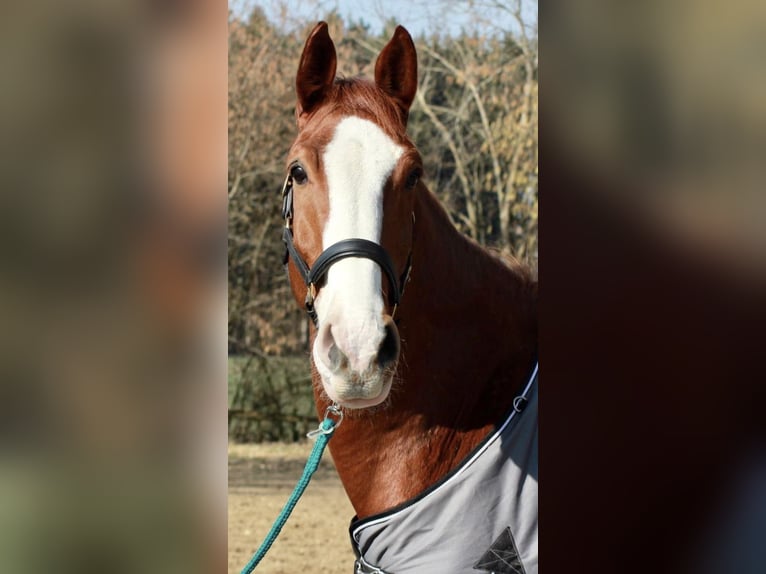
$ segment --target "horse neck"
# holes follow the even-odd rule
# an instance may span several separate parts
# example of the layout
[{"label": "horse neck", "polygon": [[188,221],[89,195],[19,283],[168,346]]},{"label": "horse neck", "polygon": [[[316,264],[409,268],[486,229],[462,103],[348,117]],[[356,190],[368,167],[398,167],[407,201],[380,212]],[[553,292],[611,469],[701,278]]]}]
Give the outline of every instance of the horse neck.
[{"label": "horse neck", "polygon": [[[349,413],[329,445],[338,471],[359,518],[381,512],[418,494],[456,466],[487,435],[508,410],[529,374],[536,350],[535,303],[534,285],[458,232],[432,194],[423,193],[416,203],[412,278],[406,289],[398,314],[403,351],[389,405],[373,410]],[[326,404],[317,392],[318,406],[322,411]]]},{"label": "horse neck", "polygon": [[[447,330],[450,339],[483,356],[485,360],[499,353],[504,359],[515,352],[525,348],[533,353],[536,347],[536,284],[519,264],[507,264],[457,231],[444,209],[431,193],[419,195],[416,205],[416,220],[413,253],[413,277],[402,305],[401,322],[405,328],[415,327],[412,334],[416,336],[424,334],[419,325],[425,318],[438,330]],[[479,355],[461,358],[476,363]]]}]

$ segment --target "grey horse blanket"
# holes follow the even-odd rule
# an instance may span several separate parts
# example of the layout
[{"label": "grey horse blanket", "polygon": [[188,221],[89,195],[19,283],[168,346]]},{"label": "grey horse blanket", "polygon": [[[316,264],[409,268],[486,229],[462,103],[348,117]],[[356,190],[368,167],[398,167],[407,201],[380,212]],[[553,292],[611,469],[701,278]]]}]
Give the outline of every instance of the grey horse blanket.
[{"label": "grey horse blanket", "polygon": [[537,364],[533,371],[523,392],[514,402],[514,408],[500,425],[461,464],[438,483],[413,499],[387,512],[361,520],[353,519],[350,528],[351,539],[356,555],[355,572],[379,574],[432,574],[484,572],[523,574],[538,574],[538,435]]}]

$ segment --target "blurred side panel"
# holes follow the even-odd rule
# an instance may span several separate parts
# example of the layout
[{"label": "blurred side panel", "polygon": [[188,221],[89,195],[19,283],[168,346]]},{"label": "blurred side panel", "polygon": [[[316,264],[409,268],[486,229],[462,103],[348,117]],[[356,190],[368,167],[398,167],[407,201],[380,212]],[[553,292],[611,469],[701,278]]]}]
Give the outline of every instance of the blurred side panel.
[{"label": "blurred side panel", "polygon": [[766,417],[762,416],[766,397],[762,344],[766,313],[766,161],[766,68],[763,56],[766,7],[757,2],[610,2],[586,0],[577,2],[545,2],[541,9],[541,219],[540,234],[542,422],[541,427],[541,561],[551,572],[638,572],[753,573],[766,571],[762,531],[766,522]]},{"label": "blurred side panel", "polygon": [[226,188],[227,8],[224,2],[187,2],[108,0],[32,1],[4,5],[0,19],[0,58],[4,84],[0,94],[0,317],[0,572],[207,572],[225,569],[226,418]]}]

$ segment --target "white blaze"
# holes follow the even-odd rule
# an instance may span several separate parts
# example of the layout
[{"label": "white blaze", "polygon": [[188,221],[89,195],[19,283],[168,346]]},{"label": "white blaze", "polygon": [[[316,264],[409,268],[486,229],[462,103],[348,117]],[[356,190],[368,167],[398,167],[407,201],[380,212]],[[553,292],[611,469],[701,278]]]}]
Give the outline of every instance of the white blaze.
[{"label": "white blaze", "polygon": [[[404,150],[371,121],[352,116],[342,119],[323,155],[323,160],[329,193],[329,217],[323,233],[323,250],[343,239],[359,238],[381,243],[384,186]],[[382,319],[383,305],[380,267],[371,260],[359,258],[347,258],[333,264],[328,272],[326,285],[321,289],[316,305],[320,322],[329,322],[332,326],[332,333],[339,347],[348,356],[352,370],[363,370],[375,356],[384,335]]]}]

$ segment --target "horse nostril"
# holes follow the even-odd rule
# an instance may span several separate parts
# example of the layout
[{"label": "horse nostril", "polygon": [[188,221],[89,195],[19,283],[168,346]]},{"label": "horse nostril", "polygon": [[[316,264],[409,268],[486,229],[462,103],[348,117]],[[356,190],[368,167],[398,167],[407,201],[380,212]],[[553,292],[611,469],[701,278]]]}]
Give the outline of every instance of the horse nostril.
[{"label": "horse nostril", "polygon": [[348,358],[338,346],[333,335],[331,325],[326,323],[325,325],[320,326],[314,345],[314,351],[318,360],[332,372],[336,373],[347,366],[348,362]]},{"label": "horse nostril", "polygon": [[396,362],[398,358],[400,350],[400,341],[398,333],[393,321],[387,318],[385,329],[385,335],[378,352],[377,361],[381,368],[385,368]]},{"label": "horse nostril", "polygon": [[340,350],[337,345],[333,342],[330,347],[328,353],[328,357],[330,361],[330,367],[333,372],[336,372],[342,368],[347,361],[346,357]]}]

